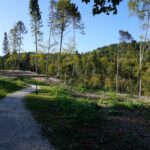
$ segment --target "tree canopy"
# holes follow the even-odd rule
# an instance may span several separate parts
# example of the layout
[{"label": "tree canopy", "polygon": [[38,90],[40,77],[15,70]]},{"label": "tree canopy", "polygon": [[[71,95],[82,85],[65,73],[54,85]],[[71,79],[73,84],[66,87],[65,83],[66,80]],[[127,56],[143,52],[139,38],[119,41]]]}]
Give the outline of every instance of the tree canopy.
[{"label": "tree canopy", "polygon": [[131,34],[127,31],[119,30],[120,40],[120,41],[124,43],[124,42],[128,41],[132,41],[133,39]]},{"label": "tree canopy", "polygon": [[[107,14],[108,15],[112,12],[113,14],[117,14],[118,10],[117,11],[117,6],[123,1],[121,0],[94,0],[93,9],[93,15],[97,15],[103,13]],[[82,2],[88,3],[92,1],[90,0],[82,0]]]}]

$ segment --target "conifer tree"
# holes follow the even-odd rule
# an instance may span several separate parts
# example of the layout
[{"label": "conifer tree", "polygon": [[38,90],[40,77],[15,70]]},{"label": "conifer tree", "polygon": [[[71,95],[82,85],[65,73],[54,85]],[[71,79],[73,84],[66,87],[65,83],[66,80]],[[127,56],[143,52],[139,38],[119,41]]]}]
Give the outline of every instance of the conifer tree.
[{"label": "conifer tree", "polygon": [[48,22],[49,30],[49,34],[48,47],[46,59],[46,74],[48,74],[48,67],[49,59],[49,55],[52,45],[51,39],[53,34],[54,34],[55,29],[56,17],[55,19],[56,15],[56,10],[57,2],[54,0],[50,0],[50,4],[49,17]]},{"label": "conifer tree", "polygon": [[82,34],[83,33],[84,33],[83,29],[84,31],[84,26],[82,22],[81,21],[81,15],[80,11],[79,11],[77,6],[73,3],[71,3],[70,8],[70,13],[72,22],[73,30],[73,49],[72,53],[73,57],[73,63],[72,76],[74,76],[75,70],[74,58],[76,50],[76,30],[80,30]]},{"label": "conifer tree", "polygon": [[22,21],[18,21],[16,25],[17,29],[17,34],[18,38],[17,36],[18,42],[18,69],[20,69],[20,62],[21,60],[20,61],[21,57],[21,46],[23,43],[23,38],[22,34],[26,34],[27,32],[26,28],[23,22]]},{"label": "conifer tree", "polygon": [[9,45],[8,36],[6,32],[4,32],[3,46],[3,51],[4,55],[7,55],[9,52]]},{"label": "conifer tree", "polygon": [[6,69],[6,61],[7,57],[9,54],[9,44],[8,37],[6,32],[4,32],[3,46],[3,52],[5,56],[4,59],[4,69]]},{"label": "conifer tree", "polygon": [[27,32],[26,28],[23,22],[22,21],[18,21],[16,25],[18,32],[17,30],[18,34],[18,52],[20,57],[21,47],[22,43],[23,45],[23,40],[22,42],[23,39],[22,34],[26,34]]},{"label": "conifer tree", "polygon": [[56,22],[55,27],[57,31],[60,36],[60,43],[59,50],[58,65],[58,71],[57,76],[60,76],[60,64],[62,49],[63,40],[64,36],[64,33],[69,25],[71,24],[70,6],[71,6],[70,0],[59,0],[57,4],[56,18]]},{"label": "conifer tree", "polygon": [[40,39],[41,41],[41,37],[42,33],[41,30],[40,30],[42,26],[42,22],[41,13],[38,2],[38,0],[30,0],[29,7],[30,14],[31,18],[31,28],[33,35],[35,39],[34,41],[35,43],[36,54],[35,61],[35,71],[38,72],[38,57],[37,59],[38,52],[38,48],[39,44],[38,46]]}]

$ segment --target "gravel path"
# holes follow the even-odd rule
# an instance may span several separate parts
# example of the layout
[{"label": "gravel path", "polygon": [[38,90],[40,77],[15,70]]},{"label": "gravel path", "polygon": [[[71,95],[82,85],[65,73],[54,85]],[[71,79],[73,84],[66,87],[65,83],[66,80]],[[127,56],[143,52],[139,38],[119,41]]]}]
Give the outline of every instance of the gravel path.
[{"label": "gravel path", "polygon": [[54,150],[54,148],[49,144],[48,140],[42,137],[40,132],[40,128],[35,121],[31,115],[28,110],[25,109],[23,101],[24,96],[34,91],[35,91],[35,86],[31,86],[31,87],[14,93],[9,95],[2,100],[0,102],[0,150]]}]

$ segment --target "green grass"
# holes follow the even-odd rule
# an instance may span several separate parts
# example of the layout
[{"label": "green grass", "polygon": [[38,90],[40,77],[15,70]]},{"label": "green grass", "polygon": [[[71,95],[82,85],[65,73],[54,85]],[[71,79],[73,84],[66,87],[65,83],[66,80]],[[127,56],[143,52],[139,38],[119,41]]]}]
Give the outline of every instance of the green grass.
[{"label": "green grass", "polygon": [[[94,134],[90,135],[89,128],[93,128],[103,123],[103,119],[101,116],[101,111],[100,107],[98,107],[96,103],[88,101],[84,101],[83,99],[79,99],[79,100],[72,98],[66,90],[62,89],[62,87],[52,86],[54,87],[44,87],[40,90],[39,91],[39,95],[37,96],[33,94],[30,94],[27,98],[27,107],[34,112],[37,120],[42,126],[43,132],[46,136],[51,137],[50,140],[58,149],[84,149],[85,145],[87,147],[93,147],[93,142],[92,138],[94,137],[97,142],[99,141],[99,133],[95,129]],[[53,128],[49,131],[49,127]],[[98,145],[94,145],[95,147]],[[53,132],[52,134],[50,133]]]},{"label": "green grass", "polygon": [[24,82],[28,84],[39,85],[47,85],[47,84],[41,81],[36,80],[29,77],[30,78],[24,77],[19,77],[18,79],[23,82]]},{"label": "green grass", "polygon": [[[50,142],[59,150],[117,150],[124,149],[122,150],[130,149],[128,150],[139,149],[147,149],[149,142],[147,139],[140,137],[139,133],[141,128],[146,124],[149,118],[150,113],[150,109],[149,105],[139,101],[127,100],[117,96],[112,92],[107,99],[95,100],[88,99],[82,98],[76,98],[71,96],[72,94],[67,89],[62,86],[43,86],[39,91],[39,95],[31,94],[26,97],[26,105],[28,109],[32,111],[33,115],[38,122],[41,126],[43,135],[47,136]],[[141,134],[147,134],[149,130],[146,128]],[[137,121],[134,125],[132,122],[134,116]],[[139,112],[143,114],[140,117],[138,113]],[[140,121],[144,118],[143,122]]]},{"label": "green grass", "polygon": [[1,98],[5,97],[8,93],[12,93],[13,92],[21,89],[27,87],[27,84],[19,79],[12,79],[4,77],[0,77],[0,98]]},{"label": "green grass", "polygon": [[144,108],[149,109],[150,107],[150,103],[147,103],[141,100],[136,99],[129,97],[131,96],[125,97],[119,96],[114,93],[109,93],[107,97],[107,98],[104,99],[104,98],[97,101],[97,103],[99,106],[103,105],[107,105],[105,106],[115,109],[121,108],[130,110],[141,109],[146,109]]}]

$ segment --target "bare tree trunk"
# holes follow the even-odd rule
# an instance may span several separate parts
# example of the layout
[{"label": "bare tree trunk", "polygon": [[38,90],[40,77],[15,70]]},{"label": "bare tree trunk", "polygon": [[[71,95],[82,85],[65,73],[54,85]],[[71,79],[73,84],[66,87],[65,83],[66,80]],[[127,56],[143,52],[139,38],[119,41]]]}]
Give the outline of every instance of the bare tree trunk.
[{"label": "bare tree trunk", "polygon": [[37,58],[38,52],[38,45],[37,38],[37,34],[36,34],[35,38],[36,42],[35,40],[36,46],[36,60],[34,61],[36,61],[35,65],[36,73],[38,73],[38,56]]},{"label": "bare tree trunk", "polygon": [[76,33],[75,22],[73,22],[73,31],[74,29],[73,34],[73,49],[75,53],[76,50]]},{"label": "bare tree trunk", "polygon": [[62,50],[62,46],[63,38],[63,31],[64,33],[63,29],[61,32],[60,43],[60,49],[59,53],[61,54]]},{"label": "bare tree trunk", "polygon": [[[35,32],[35,41],[36,51],[35,64],[35,70],[37,74],[38,72],[38,35],[36,31]],[[37,82],[36,85],[36,95],[38,95],[38,91]],[[35,30],[37,30],[36,25],[36,20],[35,23]]]},{"label": "bare tree trunk", "polygon": [[62,28],[61,32],[60,41],[60,49],[58,59],[58,70],[57,77],[61,76],[60,75],[60,70],[61,66],[60,68],[60,62],[61,58],[62,48],[63,36],[64,30]]},{"label": "bare tree trunk", "polygon": [[51,41],[52,29],[50,29],[49,36],[48,50],[47,54],[46,63],[46,76],[48,74],[48,70],[49,58],[49,54],[51,47]]},{"label": "bare tree trunk", "polygon": [[[142,38],[141,41],[139,56],[139,90],[138,94],[140,98],[142,95],[142,71],[143,57],[145,49],[145,46],[143,46],[142,42]],[[144,44],[146,44],[147,40],[149,26],[150,20],[150,15],[148,15],[148,18],[146,28],[144,40]]]},{"label": "bare tree trunk", "polygon": [[73,36],[73,50],[72,54],[73,58],[73,63],[72,76],[74,76],[75,70],[74,57],[74,56],[76,49],[76,36],[75,25],[73,24],[74,33]]},{"label": "bare tree trunk", "polygon": [[140,98],[142,94],[142,82],[141,78],[142,68],[142,43],[141,43],[139,57],[139,91],[138,94]]},{"label": "bare tree trunk", "polygon": [[116,93],[118,93],[118,82],[119,70],[119,48],[117,51],[117,61],[116,74]]},{"label": "bare tree trunk", "polygon": [[35,41],[36,51],[35,64],[35,70],[37,74],[38,72],[38,56],[37,58],[38,52],[38,40],[37,29],[37,25],[36,27],[37,22],[35,20]]},{"label": "bare tree trunk", "polygon": [[20,39],[19,42],[18,49],[19,53],[18,57],[19,55],[18,60],[18,69],[20,69],[20,65],[21,55],[21,34],[20,32],[19,39]]}]

